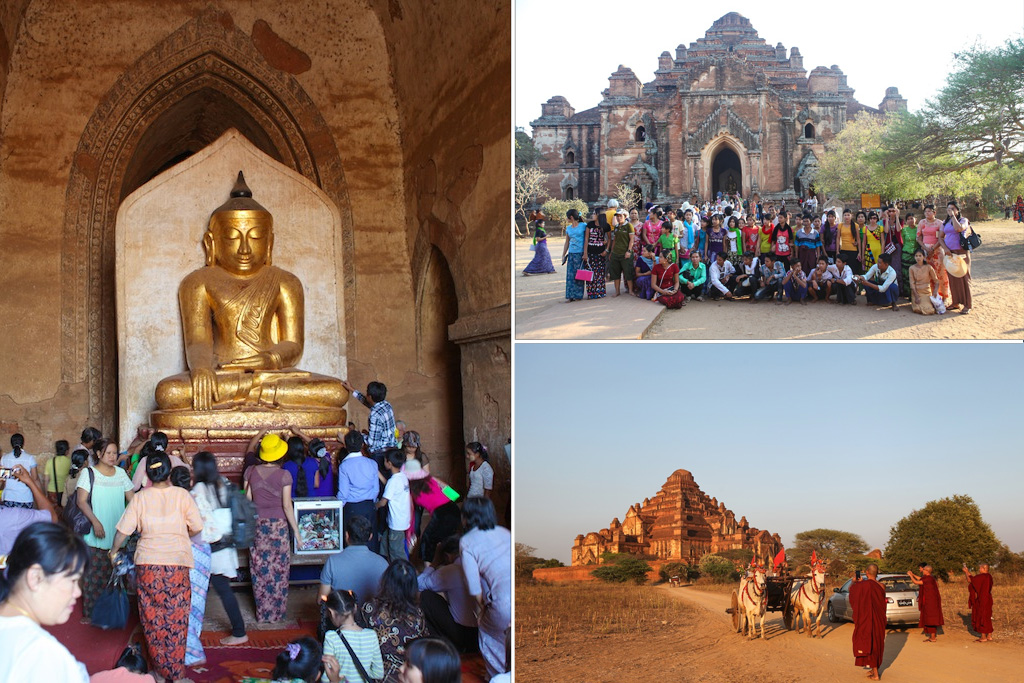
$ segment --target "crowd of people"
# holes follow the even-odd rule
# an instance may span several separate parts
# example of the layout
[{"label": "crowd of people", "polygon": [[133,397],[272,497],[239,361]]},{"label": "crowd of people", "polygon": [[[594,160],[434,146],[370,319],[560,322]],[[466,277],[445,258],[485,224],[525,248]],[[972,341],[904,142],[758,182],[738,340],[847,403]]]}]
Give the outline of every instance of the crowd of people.
[{"label": "crowd of people", "polygon": [[[254,435],[243,463],[244,494],[256,516],[249,558],[256,622],[275,623],[286,618],[292,539],[300,537],[292,498],[335,498],[341,502],[345,547],[327,558],[320,577],[321,633],[290,644],[277,661],[274,681],[460,681],[459,653],[481,653],[491,680],[504,680],[512,662],[507,655],[511,617],[511,536],[499,523],[491,497],[495,481],[486,447],[476,441],[466,446],[467,489],[459,491],[430,473],[430,460],[420,447],[420,435],[397,422],[382,383],[371,382],[365,393],[349,390],[370,409],[368,428],[359,432],[351,422],[335,453],[297,427],[270,430]],[[22,434],[11,436],[12,451],[2,457],[4,486],[0,520],[0,558],[8,572],[0,585],[0,633],[18,634],[0,639],[0,680],[87,681],[84,666],[41,627],[65,623],[80,596],[85,624],[95,615],[97,601],[114,572],[133,575],[150,676],[157,681],[184,679],[187,669],[206,662],[201,639],[208,590],[212,585],[231,624],[231,634],[220,641],[225,647],[248,642],[245,620],[230,582],[239,575],[235,487],[219,473],[216,455],[202,450],[185,462],[159,431],[123,452],[91,426],[74,450],[61,440],[43,468],[26,449]],[[74,533],[74,509],[88,520],[88,533]]]},{"label": "crowd of people", "polygon": [[[935,205],[924,205],[922,217],[891,204],[881,211],[835,207],[818,214],[817,200],[810,198],[792,211],[773,203],[745,202],[737,196],[719,196],[714,203],[665,207],[649,203],[642,218],[638,209],[625,210],[614,198],[589,213],[586,221],[575,208],[567,212],[562,264],[566,266],[566,302],[605,298],[610,281],[616,295],[625,292],[672,308],[707,299],[773,301],[779,305],[815,302],[855,305],[862,294],[868,305],[886,306],[895,311],[900,298],[909,299],[912,312],[930,316],[956,310],[965,315],[972,310],[971,265],[973,247],[981,243],[955,201],[948,202],[944,220],[938,220]],[[534,257],[523,272],[528,275],[554,272],[542,214],[533,214]]]}]

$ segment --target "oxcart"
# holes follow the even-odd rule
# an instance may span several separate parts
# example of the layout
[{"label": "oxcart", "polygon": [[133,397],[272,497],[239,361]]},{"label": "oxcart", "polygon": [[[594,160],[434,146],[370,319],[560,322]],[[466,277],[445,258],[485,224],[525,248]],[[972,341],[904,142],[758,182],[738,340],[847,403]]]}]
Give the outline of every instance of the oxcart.
[{"label": "oxcart", "polygon": [[[791,601],[792,586],[795,581],[811,579],[810,575],[804,576],[795,576],[787,574],[779,576],[769,576],[765,577],[766,603],[766,612],[782,612],[784,624],[787,630],[792,630],[794,622],[794,611]],[[726,611],[731,614],[733,626],[736,631],[740,632],[742,615],[740,607],[738,591],[734,589],[731,596],[731,607]]]}]

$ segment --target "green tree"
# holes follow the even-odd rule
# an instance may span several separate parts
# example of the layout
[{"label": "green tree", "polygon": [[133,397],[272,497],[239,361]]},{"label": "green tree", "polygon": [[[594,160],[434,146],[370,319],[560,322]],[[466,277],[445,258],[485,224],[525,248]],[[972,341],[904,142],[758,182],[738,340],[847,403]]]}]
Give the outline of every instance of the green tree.
[{"label": "green tree", "polygon": [[525,544],[517,542],[515,545],[515,554],[514,563],[515,575],[517,582],[533,582],[532,573],[534,569],[552,567],[560,567],[565,565],[561,562],[554,559],[546,560],[535,556],[536,548]]},{"label": "green tree", "polygon": [[837,560],[846,561],[852,556],[861,556],[870,549],[867,544],[858,534],[832,529],[814,529],[796,534],[794,547],[787,551],[787,559],[791,568],[809,564],[812,552],[815,552],[817,557],[827,564]]},{"label": "green tree", "polygon": [[894,124],[886,133],[880,150],[882,159],[890,166],[911,169],[924,177],[992,165],[998,166],[1008,161],[1024,165],[1024,38],[1016,38],[994,49],[977,44],[956,55],[957,65],[938,94],[918,113],[899,113]]},{"label": "green tree", "polygon": [[711,577],[716,583],[723,583],[732,579],[736,571],[733,561],[716,554],[708,553],[701,558],[698,565],[701,575]]},{"label": "green tree", "polygon": [[515,143],[515,164],[516,168],[528,168],[536,166],[537,162],[540,157],[540,153],[536,148],[531,137],[527,134],[523,128],[516,128],[514,137]]},{"label": "green tree", "polygon": [[677,576],[683,579],[688,579],[690,566],[685,563],[679,562],[671,562],[660,567],[659,574],[661,581],[666,582],[673,576]]},{"label": "green tree", "polygon": [[1008,546],[1002,544],[996,553],[992,563],[993,569],[997,570],[1002,574],[1010,576],[1018,576],[1024,573],[1024,552],[1018,553],[1012,552]]},{"label": "green tree", "polygon": [[923,509],[913,511],[891,528],[889,540],[885,552],[886,564],[897,572],[915,569],[920,562],[931,564],[936,574],[947,580],[950,573],[958,570],[962,562],[974,567],[980,562],[992,562],[999,550],[1000,544],[988,524],[984,522],[977,504],[968,496],[955,496],[928,502]]},{"label": "green tree", "polygon": [[542,209],[547,217],[548,223],[565,224],[566,220],[565,215],[568,210],[572,209],[576,209],[585,222],[587,218],[589,210],[588,206],[584,201],[577,198],[572,200],[558,199],[550,199],[542,205]]},{"label": "green tree", "polygon": [[620,554],[606,553],[602,557],[606,563],[590,573],[600,580],[613,583],[624,583],[631,580],[639,586],[647,581],[647,574],[652,571],[650,565],[642,559],[628,554]]}]

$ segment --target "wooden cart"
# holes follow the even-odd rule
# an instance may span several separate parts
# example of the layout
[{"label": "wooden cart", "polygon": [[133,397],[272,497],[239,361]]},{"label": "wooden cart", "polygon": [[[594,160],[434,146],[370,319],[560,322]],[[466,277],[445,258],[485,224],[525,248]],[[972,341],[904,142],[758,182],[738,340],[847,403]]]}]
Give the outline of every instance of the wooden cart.
[{"label": "wooden cart", "polygon": [[[784,625],[787,630],[792,630],[794,612],[790,599],[792,586],[795,581],[802,580],[810,580],[811,576],[793,576],[788,574],[779,576],[766,576],[766,612],[782,612]],[[738,591],[734,589],[731,596],[731,607],[726,611],[731,614],[733,626],[736,632],[740,632],[741,622],[741,613],[739,604]]]}]

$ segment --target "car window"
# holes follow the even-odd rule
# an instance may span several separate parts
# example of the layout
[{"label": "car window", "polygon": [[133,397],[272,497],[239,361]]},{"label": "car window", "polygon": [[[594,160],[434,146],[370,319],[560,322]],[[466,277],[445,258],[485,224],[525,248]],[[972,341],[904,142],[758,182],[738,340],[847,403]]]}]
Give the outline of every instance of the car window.
[{"label": "car window", "polygon": [[885,588],[886,592],[898,592],[917,591],[918,587],[907,579],[900,577],[892,577],[879,580]]},{"label": "car window", "polygon": [[843,593],[848,593],[850,585],[852,584],[852,580],[847,580],[845,584],[841,587],[840,591]]}]

